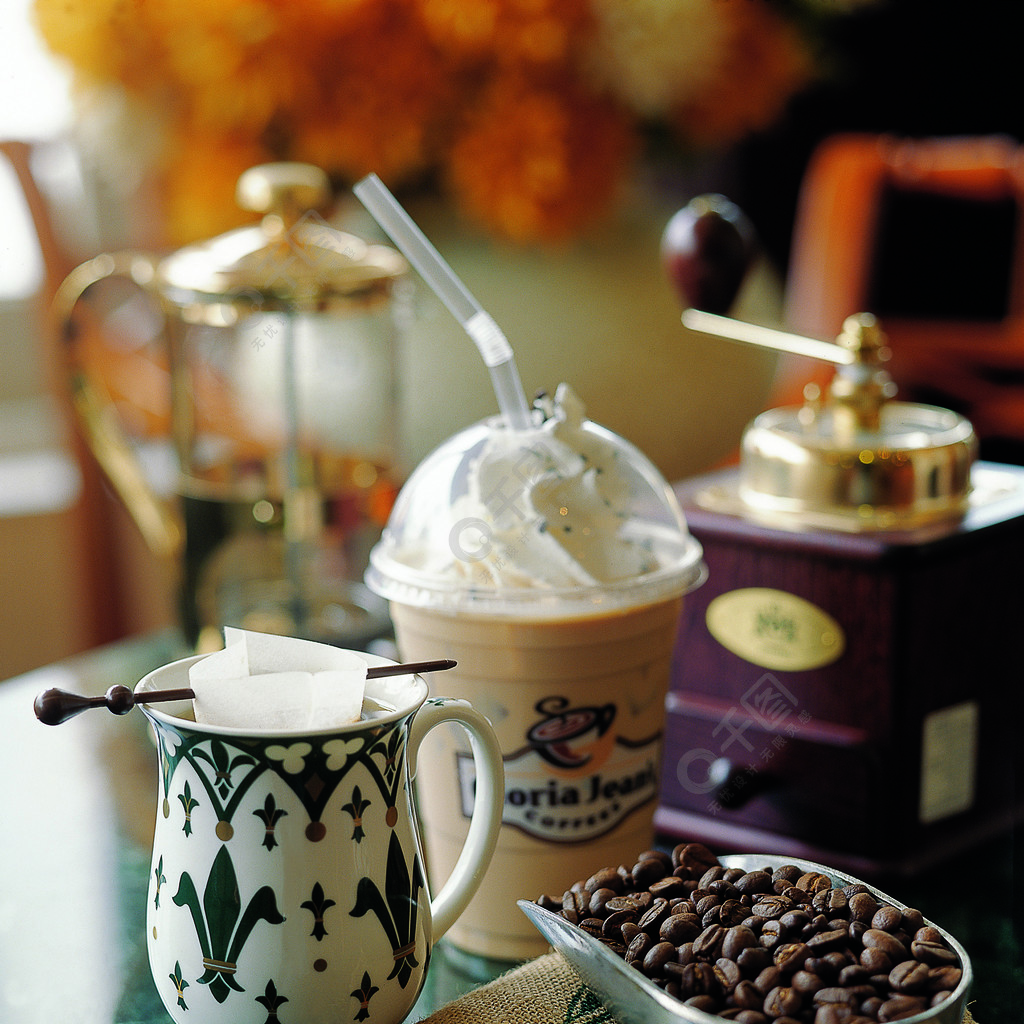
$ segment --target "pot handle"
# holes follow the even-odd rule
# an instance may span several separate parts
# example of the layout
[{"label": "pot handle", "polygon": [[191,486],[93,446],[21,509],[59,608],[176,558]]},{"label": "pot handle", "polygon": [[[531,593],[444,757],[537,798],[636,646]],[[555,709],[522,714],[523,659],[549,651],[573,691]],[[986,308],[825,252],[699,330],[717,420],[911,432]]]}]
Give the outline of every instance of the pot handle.
[{"label": "pot handle", "polygon": [[136,250],[99,255],[75,268],[59,286],[53,299],[52,312],[60,340],[68,358],[68,373],[72,402],[80,428],[91,451],[120,499],[128,510],[151,550],[158,555],[173,560],[181,552],[184,531],[172,506],[153,491],[117,417],[113,403],[100,385],[87,373],[76,349],[80,331],[74,316],[77,303],[93,285],[112,277],[125,277],[159,302],[155,283],[158,260],[155,256]]},{"label": "pot handle", "polygon": [[436,942],[460,916],[479,887],[495,850],[501,824],[504,799],[504,770],[500,745],[489,721],[466,701],[441,697],[428,699],[415,715],[410,738],[408,758],[410,775],[414,777],[419,747],[426,734],[441,723],[456,722],[468,732],[474,762],[476,778],[474,806],[465,843],[448,879],[431,902],[432,942]]}]

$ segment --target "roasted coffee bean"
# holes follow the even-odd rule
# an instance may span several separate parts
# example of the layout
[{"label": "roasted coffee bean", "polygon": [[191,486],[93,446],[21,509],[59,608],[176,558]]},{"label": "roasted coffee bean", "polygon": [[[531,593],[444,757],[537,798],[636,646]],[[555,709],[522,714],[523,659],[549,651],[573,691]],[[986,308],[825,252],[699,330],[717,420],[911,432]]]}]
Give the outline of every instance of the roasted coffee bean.
[{"label": "roasted coffee bean", "polygon": [[832,888],[832,883],[828,876],[822,873],[813,871],[802,874],[796,883],[797,887],[812,895],[820,890]]},{"label": "roasted coffee bean", "polygon": [[857,964],[851,964],[841,968],[837,979],[839,986],[848,987],[867,983],[871,973],[863,965]]},{"label": "roasted coffee bean", "polygon": [[681,992],[688,996],[705,994],[714,996],[720,993],[719,982],[711,965],[705,962],[695,962],[684,965],[678,973],[678,978]]},{"label": "roasted coffee bean", "polygon": [[886,1023],[905,1019],[923,1011],[928,1006],[927,1001],[919,997],[900,994],[885,1001],[878,1009],[878,1021]]},{"label": "roasted coffee bean", "polygon": [[782,889],[778,894],[789,898],[795,906],[803,905],[809,902],[811,896],[806,891],[795,886],[789,886]]},{"label": "roasted coffee bean", "polygon": [[718,917],[719,923],[726,928],[737,926],[747,919],[748,915],[748,909],[738,900],[727,900],[721,905]]},{"label": "roasted coffee bean", "polygon": [[796,990],[806,995],[811,995],[822,988],[826,987],[825,982],[817,975],[809,971],[803,970],[799,970],[793,976],[790,983]]},{"label": "roasted coffee bean", "polygon": [[699,919],[695,916],[690,914],[673,914],[665,919],[660,925],[658,935],[659,939],[670,942],[674,945],[678,946],[695,939],[701,930]]},{"label": "roasted coffee bean", "polygon": [[806,911],[799,909],[791,909],[782,914],[778,919],[785,930],[787,934],[795,934],[805,927],[810,921],[810,916]]},{"label": "roasted coffee bean", "polygon": [[731,992],[742,979],[742,973],[736,961],[723,956],[717,959],[714,966],[716,977],[722,990],[727,993]]},{"label": "roasted coffee bean", "polygon": [[627,944],[626,961],[633,963],[641,963],[649,949],[655,944],[647,933],[641,931]]},{"label": "roasted coffee bean", "polygon": [[929,977],[929,969],[926,964],[913,960],[907,960],[896,965],[890,972],[888,977],[890,986],[898,993],[915,994],[923,992],[927,988]]},{"label": "roasted coffee bean", "polygon": [[856,1003],[855,997],[848,990],[838,986],[829,986],[817,990],[813,995],[813,1002],[815,1006],[826,1005],[843,1005],[851,1007]]},{"label": "roasted coffee bean", "polygon": [[715,959],[720,956],[726,930],[720,925],[715,924],[704,929],[693,942],[693,950],[696,956],[704,958]]},{"label": "roasted coffee bean", "polygon": [[859,1009],[861,1014],[872,1019],[877,1019],[878,1011],[884,1001],[881,997],[875,995],[867,998],[860,1004]]},{"label": "roasted coffee bean", "polygon": [[946,966],[942,967],[934,967],[929,970],[928,990],[932,992],[951,991],[959,985],[962,978],[962,969],[957,967]]},{"label": "roasted coffee bean", "polygon": [[637,861],[652,859],[661,861],[666,866],[666,871],[670,871],[673,866],[671,855],[662,850],[656,849],[651,849],[640,852],[637,857]]},{"label": "roasted coffee bean", "polygon": [[869,892],[860,892],[848,897],[848,909],[851,919],[870,923],[878,908],[878,901]]},{"label": "roasted coffee bean", "polygon": [[911,954],[917,959],[931,967],[952,966],[959,962],[958,955],[941,940],[941,934],[939,942],[927,941],[912,941],[910,945]]},{"label": "roasted coffee bean", "polygon": [[773,965],[766,968],[760,972],[754,980],[754,985],[763,995],[767,995],[768,992],[782,983],[784,979],[782,973],[779,968]]},{"label": "roasted coffee bean", "polygon": [[771,919],[763,921],[758,936],[760,945],[767,950],[772,951],[786,939],[786,930],[778,920]]},{"label": "roasted coffee bean", "polygon": [[925,926],[917,930],[913,936],[913,941],[922,942],[931,942],[943,944],[944,940],[941,932],[933,926]]},{"label": "roasted coffee bean", "polygon": [[705,994],[698,994],[685,999],[683,1005],[689,1006],[713,1014],[718,1007],[718,1001],[712,996]]},{"label": "roasted coffee bean", "polygon": [[754,1010],[742,1010],[736,1015],[735,1020],[738,1024],[768,1024],[769,1019],[764,1013]]},{"label": "roasted coffee bean", "polygon": [[911,935],[924,926],[924,917],[920,910],[908,907],[903,909],[902,914],[902,927]]},{"label": "roasted coffee bean", "polygon": [[774,965],[780,969],[784,974],[791,974],[798,970],[802,969],[810,954],[809,946],[804,943],[786,943],[779,946],[774,950],[773,957]]},{"label": "roasted coffee bean", "polygon": [[656,934],[663,920],[669,916],[670,908],[667,899],[659,898],[654,900],[649,908],[639,918],[637,923],[641,930]]},{"label": "roasted coffee bean", "polygon": [[894,964],[891,957],[885,950],[875,947],[866,946],[859,955],[859,962],[872,974],[883,973],[887,974]]},{"label": "roasted coffee bean", "polygon": [[827,985],[833,985],[838,979],[839,968],[824,957],[809,957],[804,963],[805,969],[814,973],[823,979]]},{"label": "roasted coffee bean", "polygon": [[592,891],[588,905],[590,915],[596,917],[603,917],[607,915],[606,905],[610,899],[614,899],[617,895],[615,891],[609,888],[601,888],[596,890]]},{"label": "roasted coffee bean", "polygon": [[721,865],[717,864],[707,869],[698,880],[698,886],[705,891],[711,891],[710,886],[712,882],[717,881],[723,878],[725,873],[725,868]]},{"label": "roasted coffee bean", "polygon": [[768,894],[773,893],[772,876],[767,870],[756,870],[745,873],[735,881],[735,887],[742,894]]},{"label": "roasted coffee bean", "polygon": [[759,946],[755,946],[742,950],[736,960],[747,977],[754,978],[767,967],[772,966],[771,953]]},{"label": "roasted coffee bean", "polygon": [[766,993],[763,1010],[769,1017],[774,1018],[787,1015],[794,1016],[800,1011],[803,1005],[803,997],[795,988],[784,986],[778,986]]},{"label": "roasted coffee bean", "polygon": [[949,991],[941,991],[934,993],[928,1004],[933,1007],[939,1005],[951,996]]},{"label": "roasted coffee bean", "polygon": [[621,926],[621,938],[624,944],[628,947],[629,944],[641,931],[634,921],[628,921]]},{"label": "roasted coffee bean", "polygon": [[643,958],[643,972],[649,976],[656,976],[661,974],[666,964],[676,959],[676,947],[667,942],[659,942],[652,945]]},{"label": "roasted coffee bean", "polygon": [[773,880],[781,879],[787,881],[791,885],[796,883],[803,873],[800,868],[795,865],[783,865],[772,871],[772,876]]},{"label": "roasted coffee bean", "polygon": [[881,930],[892,933],[902,926],[902,913],[898,908],[888,905],[880,907],[873,916],[871,920],[871,928]]},{"label": "roasted coffee bean", "polygon": [[702,916],[701,920],[702,928],[710,927],[713,924],[720,924],[721,912],[721,905],[716,905],[709,908],[707,912]]},{"label": "roasted coffee bean", "polygon": [[788,897],[773,894],[761,897],[751,904],[751,912],[766,919],[777,919],[793,909],[793,903]]},{"label": "roasted coffee bean", "polygon": [[669,875],[651,884],[649,890],[656,899],[659,898],[671,899],[675,897],[684,897],[686,894],[686,883],[681,879],[673,875]]},{"label": "roasted coffee bean", "polygon": [[808,938],[807,944],[813,955],[822,955],[839,949],[845,946],[849,937],[845,928],[821,931]]},{"label": "roasted coffee bean", "polygon": [[633,898],[637,903],[641,911],[641,912],[647,909],[652,903],[654,898],[648,890],[638,891],[632,894]]},{"label": "roasted coffee bean", "polygon": [[738,925],[727,928],[722,943],[722,955],[730,959],[737,960],[742,952],[746,949],[757,945],[757,937],[751,929],[743,925]]},{"label": "roasted coffee bean", "polygon": [[816,1008],[813,1020],[814,1024],[852,1024],[855,1020],[852,1009],[848,1006],[837,1004],[826,1004]]},{"label": "roasted coffee bean", "polygon": [[664,862],[659,859],[650,858],[636,862],[631,871],[634,881],[634,885],[639,889],[649,889],[651,884],[665,877],[669,872]]},{"label": "roasted coffee bean", "polygon": [[590,917],[580,920],[578,927],[586,933],[599,938],[602,934],[603,920],[599,918]]},{"label": "roasted coffee bean", "polygon": [[580,899],[579,892],[570,889],[564,892],[561,903],[563,912],[570,911],[579,914],[583,908]]},{"label": "roasted coffee bean", "polygon": [[684,843],[675,847],[672,853],[672,860],[674,864],[692,869],[697,866],[702,866],[704,871],[709,867],[718,865],[718,859],[705,845],[698,843]]},{"label": "roasted coffee bean", "polygon": [[758,991],[753,982],[747,979],[743,979],[737,983],[732,993],[732,998],[734,1005],[742,1009],[758,1009],[762,1007],[764,999],[764,995]]},{"label": "roasted coffee bean", "polygon": [[635,924],[636,916],[632,911],[616,911],[605,917],[603,921],[602,934],[607,937],[620,940],[623,938],[622,929],[625,924]]},{"label": "roasted coffee bean", "polygon": [[814,934],[828,929],[828,919],[824,914],[817,913],[810,920],[807,930],[808,934]]},{"label": "roasted coffee bean", "polygon": [[702,917],[715,906],[719,906],[722,900],[718,895],[709,893],[698,898],[693,898],[694,909],[697,916]]},{"label": "roasted coffee bean", "polygon": [[846,929],[851,945],[858,949],[862,947],[863,934],[868,930],[869,926],[866,922],[860,921],[850,921]]},{"label": "roasted coffee bean", "polygon": [[812,904],[816,911],[824,914],[831,919],[841,916],[845,916],[848,911],[848,903],[846,895],[842,890],[829,888],[816,891],[812,898]]},{"label": "roasted coffee bean", "polygon": [[707,887],[709,893],[719,896],[722,902],[738,899],[741,894],[732,883],[723,878],[712,882]]},{"label": "roasted coffee bean", "polygon": [[562,902],[551,896],[542,894],[534,902],[543,909],[554,912],[559,912],[562,908]]},{"label": "roasted coffee bean", "polygon": [[872,927],[865,932],[862,938],[863,945],[867,948],[876,948],[881,949],[889,955],[894,964],[908,958],[908,953],[906,948],[901,942],[888,932],[883,930]]},{"label": "roasted coffee bean", "polygon": [[611,912],[626,911],[639,915],[641,908],[639,901],[633,895],[619,895],[608,900],[605,905],[606,911]]},{"label": "roasted coffee bean", "polygon": [[620,894],[623,890],[623,880],[615,869],[605,868],[594,873],[585,883],[585,887],[592,892],[604,889],[611,889],[616,894]]}]

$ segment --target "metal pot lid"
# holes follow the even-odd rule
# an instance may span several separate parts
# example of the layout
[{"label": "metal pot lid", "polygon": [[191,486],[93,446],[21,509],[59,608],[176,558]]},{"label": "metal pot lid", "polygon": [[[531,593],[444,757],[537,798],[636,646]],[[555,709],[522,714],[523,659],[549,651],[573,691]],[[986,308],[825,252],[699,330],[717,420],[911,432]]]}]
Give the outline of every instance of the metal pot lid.
[{"label": "metal pot lid", "polygon": [[368,243],[354,235],[333,228],[320,213],[332,199],[327,175],[319,168],[301,163],[274,163],[252,167],[240,176],[235,195],[240,207],[263,214],[261,222],[182,248],[160,261],[156,281],[166,299],[186,321],[227,327],[256,312],[326,312],[370,306],[387,300],[395,282],[409,269],[403,257],[388,246]]},{"label": "metal pot lid", "polygon": [[[835,345],[742,324],[739,331],[747,336],[720,335],[785,351],[797,351],[802,340],[815,347],[802,352],[838,363],[838,368],[824,396],[812,385],[804,406],[777,408],[761,414],[748,426],[742,438],[737,498],[744,513],[784,528],[824,527],[851,530],[903,530],[939,520],[959,518],[967,511],[973,465],[977,456],[977,440],[971,423],[953,411],[927,405],[894,401],[896,387],[882,366],[888,357],[887,342],[874,316],[863,312],[847,319]],[[700,313],[696,330],[730,330]]]}]

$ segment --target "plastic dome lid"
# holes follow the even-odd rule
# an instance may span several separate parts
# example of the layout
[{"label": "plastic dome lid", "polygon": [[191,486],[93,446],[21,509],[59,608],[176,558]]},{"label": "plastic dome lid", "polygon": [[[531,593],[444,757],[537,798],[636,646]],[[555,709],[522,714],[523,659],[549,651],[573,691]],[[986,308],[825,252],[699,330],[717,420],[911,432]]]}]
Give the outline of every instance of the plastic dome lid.
[{"label": "plastic dome lid", "polygon": [[634,445],[584,417],[581,404],[564,384],[547,408],[538,412],[536,429],[510,432],[499,418],[479,422],[444,442],[419,465],[402,488],[382,537],[371,553],[366,582],[374,592],[400,604],[492,614],[573,615],[601,612],[678,596],[698,586],[706,576],[700,545],[690,534],[673,492],[656,467]]}]

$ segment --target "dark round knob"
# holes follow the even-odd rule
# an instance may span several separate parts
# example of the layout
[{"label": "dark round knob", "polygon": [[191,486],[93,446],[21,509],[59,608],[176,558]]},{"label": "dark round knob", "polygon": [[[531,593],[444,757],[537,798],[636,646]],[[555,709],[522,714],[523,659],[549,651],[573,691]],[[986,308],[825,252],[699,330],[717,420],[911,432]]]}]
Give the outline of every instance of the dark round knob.
[{"label": "dark round knob", "polygon": [[133,691],[129,687],[122,685],[114,685],[107,690],[105,695],[106,705],[110,712],[117,715],[124,715],[132,709],[135,703]]},{"label": "dark round knob", "polygon": [[723,315],[729,311],[756,256],[757,245],[754,227],[740,209],[722,195],[709,194],[696,197],[670,219],[663,232],[661,250],[663,267],[685,306]]},{"label": "dark round knob", "polygon": [[34,711],[40,721],[48,725],[57,725],[92,707],[97,706],[97,701],[104,702],[104,698],[90,698],[66,692],[54,687],[41,693],[34,700]]}]

